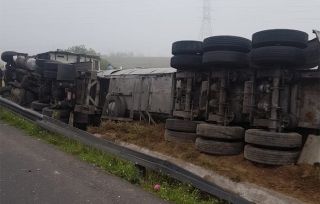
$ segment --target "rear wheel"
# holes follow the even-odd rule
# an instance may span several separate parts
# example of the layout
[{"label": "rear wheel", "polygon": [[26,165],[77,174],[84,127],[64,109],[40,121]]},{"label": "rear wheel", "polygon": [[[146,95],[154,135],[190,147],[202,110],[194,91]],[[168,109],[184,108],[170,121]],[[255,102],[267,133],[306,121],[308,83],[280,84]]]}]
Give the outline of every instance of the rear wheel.
[{"label": "rear wheel", "polygon": [[175,55],[197,55],[202,54],[202,45],[203,43],[199,41],[177,41],[172,44],[172,54]]},{"label": "rear wheel", "polygon": [[291,133],[287,133],[269,132],[268,130],[254,129],[250,129],[245,132],[245,140],[247,143],[268,147],[289,148],[293,148],[300,147],[302,144],[302,137],[300,134],[292,132]]},{"label": "rear wheel", "polygon": [[192,70],[201,69],[202,65],[202,56],[194,55],[181,55],[177,56],[173,56],[171,59],[170,63],[171,67],[175,68],[179,70]]},{"label": "rear wheel", "polygon": [[245,38],[240,37],[236,36],[214,36],[204,39],[203,46],[203,50],[204,52],[217,51],[234,51],[238,52],[247,53],[251,51],[251,41]]},{"label": "rear wheel", "polygon": [[306,61],[306,54],[305,50],[299,48],[283,46],[268,46],[270,47],[265,47],[254,49],[253,49],[251,53],[251,57],[252,63],[256,64],[257,65],[267,66],[282,65],[291,65],[287,68],[293,67],[297,67],[299,65],[303,65]]},{"label": "rear wheel", "polygon": [[166,129],[174,131],[185,132],[196,133],[197,126],[199,123],[200,122],[186,120],[176,119],[167,119],[166,122],[166,126],[165,124]]},{"label": "rear wheel", "polygon": [[306,48],[308,44],[308,34],[304,32],[296,30],[282,29],[274,29],[270,30],[266,30],[254,33],[252,37],[252,47],[255,48],[259,48],[269,46],[287,46],[299,48]]},{"label": "rear wheel", "polygon": [[242,139],[244,138],[244,134],[245,132],[244,128],[235,126],[221,126],[210,124],[199,124],[196,131],[197,135],[208,138],[225,139],[229,139],[233,140]]},{"label": "rear wheel", "polygon": [[203,54],[202,64],[206,67],[209,68],[228,68],[249,67],[250,63],[250,56],[244,53],[231,51],[210,51],[212,52],[207,52]]},{"label": "rear wheel", "polygon": [[203,152],[211,154],[220,155],[236,155],[240,154],[243,150],[244,142],[240,141],[233,142],[227,141],[222,141],[209,139],[201,138],[197,138],[195,144],[195,148],[200,151]]},{"label": "rear wheel", "polygon": [[289,165],[294,164],[297,160],[300,154],[300,151],[296,150],[292,150],[288,151],[280,150],[266,149],[255,147],[251,145],[246,145],[244,149],[244,157],[249,160],[254,162],[271,165]]},{"label": "rear wheel", "polygon": [[107,115],[111,117],[124,117],[126,108],[126,104],[124,99],[122,97],[118,96],[113,96],[110,94],[109,93],[106,97],[106,100],[104,109],[107,110]]}]

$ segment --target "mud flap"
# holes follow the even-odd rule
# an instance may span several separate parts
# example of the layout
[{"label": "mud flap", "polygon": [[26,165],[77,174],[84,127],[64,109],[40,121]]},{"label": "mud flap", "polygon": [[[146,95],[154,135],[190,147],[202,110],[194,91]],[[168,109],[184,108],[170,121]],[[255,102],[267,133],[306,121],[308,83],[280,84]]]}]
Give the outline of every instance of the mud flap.
[{"label": "mud flap", "polygon": [[300,155],[297,163],[299,164],[303,163],[307,163],[312,165],[316,163],[320,163],[320,136],[310,134],[308,137],[306,142],[304,146]]}]

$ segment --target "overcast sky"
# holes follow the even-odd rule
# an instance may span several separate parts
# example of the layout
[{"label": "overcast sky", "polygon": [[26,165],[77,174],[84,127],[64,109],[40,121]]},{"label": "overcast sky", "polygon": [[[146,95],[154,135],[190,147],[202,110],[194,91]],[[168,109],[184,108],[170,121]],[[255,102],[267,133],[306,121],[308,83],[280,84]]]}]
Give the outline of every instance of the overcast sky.
[{"label": "overcast sky", "polygon": [[[52,1],[40,0],[0,0],[0,52],[10,50],[35,54],[51,50],[64,49],[76,45],[84,45],[88,48],[91,48],[102,54],[107,54],[111,52],[123,52],[130,51],[148,56],[171,56],[171,46],[174,41],[183,40],[198,40],[202,21],[203,5],[203,0],[75,0],[56,0]],[[313,38],[312,29],[320,29],[320,0],[211,0],[212,35],[236,35],[251,39],[253,33],[264,29],[285,28],[302,30],[309,34],[309,39]]]}]

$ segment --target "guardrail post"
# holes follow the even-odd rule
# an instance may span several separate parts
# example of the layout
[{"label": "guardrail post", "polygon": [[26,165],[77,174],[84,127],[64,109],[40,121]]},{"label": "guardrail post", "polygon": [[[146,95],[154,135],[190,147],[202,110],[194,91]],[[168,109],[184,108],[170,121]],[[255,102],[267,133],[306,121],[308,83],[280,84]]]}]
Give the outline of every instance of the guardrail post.
[{"label": "guardrail post", "polygon": [[135,166],[139,174],[140,178],[144,178],[146,175],[146,168],[145,167],[138,164],[135,164]]}]

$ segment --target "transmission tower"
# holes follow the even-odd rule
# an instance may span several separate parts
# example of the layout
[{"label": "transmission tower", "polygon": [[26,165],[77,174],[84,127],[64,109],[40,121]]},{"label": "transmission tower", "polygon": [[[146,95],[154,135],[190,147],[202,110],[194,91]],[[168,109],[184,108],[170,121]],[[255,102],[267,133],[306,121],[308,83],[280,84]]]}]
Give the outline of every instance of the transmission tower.
[{"label": "transmission tower", "polygon": [[211,18],[211,0],[203,0],[203,18],[201,27],[199,36],[199,40],[202,40],[207,37],[212,36]]}]

